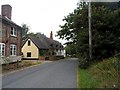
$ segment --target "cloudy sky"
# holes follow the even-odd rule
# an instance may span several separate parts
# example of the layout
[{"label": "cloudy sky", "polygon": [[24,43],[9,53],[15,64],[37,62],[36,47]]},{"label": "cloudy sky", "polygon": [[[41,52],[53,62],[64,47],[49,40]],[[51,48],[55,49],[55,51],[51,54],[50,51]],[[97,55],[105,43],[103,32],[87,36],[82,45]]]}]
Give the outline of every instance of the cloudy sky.
[{"label": "cloudy sky", "polygon": [[55,41],[56,40],[58,40],[62,43],[66,42],[62,40],[57,39],[59,38],[57,37],[55,37],[56,31],[58,31],[60,29],[59,26],[60,25],[64,24],[62,20],[65,17],[63,16],[67,16],[70,13],[75,9],[77,5],[76,5],[79,0],[0,0],[0,5],[5,4],[10,4],[12,7],[12,21],[13,21],[19,25],[22,25],[20,24],[24,23],[30,26],[31,32],[36,32],[34,33],[39,32],[44,33],[48,38],[50,34],[50,31],[53,31]]}]

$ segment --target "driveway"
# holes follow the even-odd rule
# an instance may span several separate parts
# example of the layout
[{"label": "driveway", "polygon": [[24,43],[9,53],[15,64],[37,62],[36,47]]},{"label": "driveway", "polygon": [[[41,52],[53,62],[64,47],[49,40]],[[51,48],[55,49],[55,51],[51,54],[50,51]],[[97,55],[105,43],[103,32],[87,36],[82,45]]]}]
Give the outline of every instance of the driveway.
[{"label": "driveway", "polygon": [[74,59],[71,59],[61,60],[53,62],[47,63],[40,65],[29,68],[22,70],[9,74],[3,76],[2,78],[3,80],[2,79],[2,84],[3,88],[77,88],[77,69],[78,61],[75,57]]}]

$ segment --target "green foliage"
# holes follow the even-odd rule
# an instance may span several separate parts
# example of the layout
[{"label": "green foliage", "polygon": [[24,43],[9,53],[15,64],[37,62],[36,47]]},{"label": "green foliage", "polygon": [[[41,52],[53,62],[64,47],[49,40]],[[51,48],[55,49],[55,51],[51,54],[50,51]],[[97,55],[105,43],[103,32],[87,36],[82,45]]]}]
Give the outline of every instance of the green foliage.
[{"label": "green foliage", "polygon": [[23,60],[22,61],[17,63],[18,62],[7,64],[2,65],[2,72],[3,74],[6,73],[16,70],[20,69],[34,65],[37,65],[42,63],[39,61],[29,61],[25,60],[27,61]]},{"label": "green foliage", "polygon": [[21,65],[26,66],[28,66],[40,64],[42,63],[39,61],[23,61],[22,60]]},{"label": "green foliage", "polygon": [[30,25],[29,27],[28,25],[23,23],[22,26],[22,36],[25,37],[27,36],[30,29]]},{"label": "green foliage", "polygon": [[[77,35],[79,32],[82,27],[83,29],[83,25],[86,25],[86,20],[87,22],[86,18],[83,18],[86,16],[87,18],[87,14],[85,14],[87,12],[87,8],[85,3],[82,3],[77,7],[78,8],[73,11],[75,12],[70,13],[68,16],[64,17],[63,21],[66,23],[64,25],[60,25],[61,31],[60,29],[57,33],[57,36],[60,36],[58,37],[64,39],[69,40],[69,44],[71,40],[72,43],[76,43],[77,41]],[[84,13],[85,16],[83,16],[82,13]],[[79,9],[82,8],[83,8],[84,6],[84,9]]]},{"label": "green foliage", "polygon": [[78,73],[78,77],[79,75],[78,80],[79,78],[78,83],[80,88],[120,88],[119,85],[119,81],[118,83],[119,77],[119,67],[120,61],[119,61],[120,59],[116,57],[112,57],[108,59],[105,59],[102,61],[98,63],[96,63],[93,65],[88,69],[80,69],[79,67]]},{"label": "green foliage", "polygon": [[45,56],[47,54],[47,50],[40,50],[39,53],[40,56]]},{"label": "green foliage", "polygon": [[94,59],[98,59],[110,57],[115,54],[116,50],[118,52],[120,51],[120,47],[116,45],[120,45],[119,34],[120,36],[120,26],[119,28],[120,22],[120,18],[118,12],[118,10],[112,10],[107,7],[103,6],[99,7],[96,7],[92,6],[94,7],[92,13],[93,11],[92,18],[92,26],[93,38],[92,42],[93,40],[93,53]]},{"label": "green foliage", "polygon": [[87,69],[89,67],[90,63],[88,57],[84,55],[81,55],[81,53],[77,53],[77,57],[79,58],[79,68],[83,69]]},{"label": "green foliage", "polygon": [[[120,8],[118,3],[92,3],[92,21],[91,25],[92,29],[92,50],[93,60],[91,61],[89,59],[89,42],[88,25],[88,6],[86,3],[82,3],[80,2],[75,10],[71,13],[65,17],[64,17],[63,21],[65,21],[65,23],[64,25],[60,25],[61,31],[60,29],[57,33],[57,36],[60,38],[68,40],[68,43],[76,45],[76,49],[77,53],[80,58],[83,58],[83,60],[79,62],[85,62],[87,64],[86,62],[89,62],[91,65],[91,62],[97,60],[98,61],[104,58],[108,58],[119,52],[120,52]],[[116,4],[117,6],[117,7],[115,6]],[[84,60],[86,61],[83,61]]]},{"label": "green foliage", "polygon": [[88,70],[80,69],[79,69],[78,73],[79,71],[78,75],[79,73],[79,85],[78,83],[80,89],[81,88],[88,88],[91,90],[93,90],[89,88],[96,88],[99,84],[101,82],[97,80],[91,75],[93,74],[90,74]]},{"label": "green foliage", "polygon": [[75,57],[76,55],[76,45],[72,44],[68,44],[68,46],[67,44],[65,48],[67,56],[70,56]]},{"label": "green foliage", "polygon": [[112,88],[114,86],[118,87],[119,85],[118,81],[119,77],[119,68],[120,60],[119,62],[120,59],[116,57],[112,57],[108,59],[105,59],[97,64],[93,65],[89,70],[89,72],[93,74],[93,75],[97,80],[101,81],[100,85],[97,87],[103,87]]}]

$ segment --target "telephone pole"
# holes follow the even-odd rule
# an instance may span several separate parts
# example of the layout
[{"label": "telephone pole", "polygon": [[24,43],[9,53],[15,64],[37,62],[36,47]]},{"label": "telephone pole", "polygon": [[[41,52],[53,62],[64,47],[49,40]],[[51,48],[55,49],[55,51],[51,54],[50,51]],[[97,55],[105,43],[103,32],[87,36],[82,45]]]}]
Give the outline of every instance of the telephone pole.
[{"label": "telephone pole", "polygon": [[91,1],[88,1],[88,15],[89,27],[89,59],[92,60],[92,37],[91,24]]}]

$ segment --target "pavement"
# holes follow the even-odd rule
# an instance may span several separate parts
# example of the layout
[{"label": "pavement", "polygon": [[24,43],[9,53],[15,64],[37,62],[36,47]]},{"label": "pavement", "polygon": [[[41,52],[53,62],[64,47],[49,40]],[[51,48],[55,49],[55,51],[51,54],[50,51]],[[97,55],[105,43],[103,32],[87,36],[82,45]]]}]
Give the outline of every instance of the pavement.
[{"label": "pavement", "polygon": [[38,65],[33,67],[22,70],[12,73],[2,76],[2,87],[5,88],[77,88],[77,70],[78,60],[76,58],[72,58],[72,59],[61,60],[48,63],[42,64],[43,65]]}]

